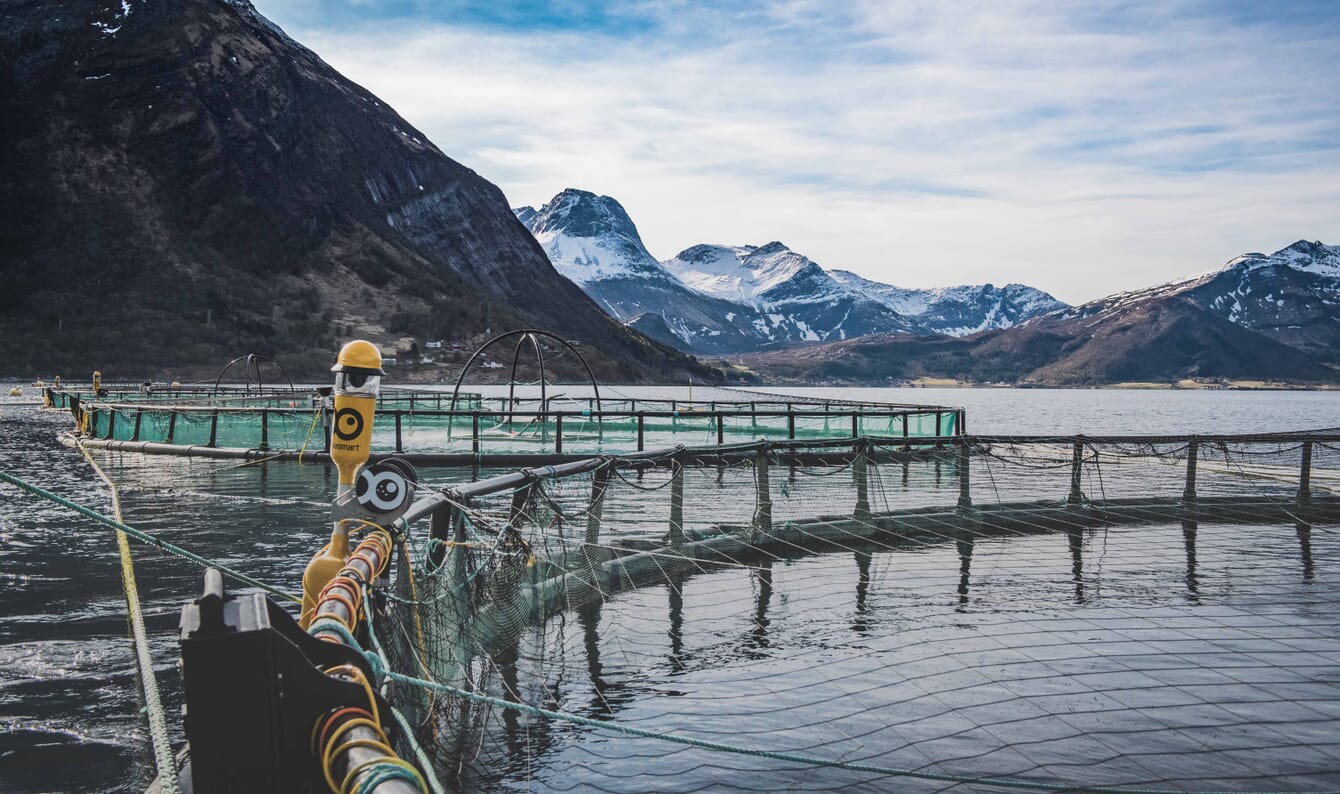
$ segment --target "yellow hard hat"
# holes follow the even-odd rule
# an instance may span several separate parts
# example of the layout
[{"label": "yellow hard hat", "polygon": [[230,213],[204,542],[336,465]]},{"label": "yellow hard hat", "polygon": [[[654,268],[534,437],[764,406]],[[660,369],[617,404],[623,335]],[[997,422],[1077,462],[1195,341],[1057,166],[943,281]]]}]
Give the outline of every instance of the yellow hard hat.
[{"label": "yellow hard hat", "polygon": [[380,352],[374,344],[365,340],[354,340],[344,345],[337,357],[337,363],[332,367],[331,372],[343,372],[385,375],[382,366],[382,358]]}]

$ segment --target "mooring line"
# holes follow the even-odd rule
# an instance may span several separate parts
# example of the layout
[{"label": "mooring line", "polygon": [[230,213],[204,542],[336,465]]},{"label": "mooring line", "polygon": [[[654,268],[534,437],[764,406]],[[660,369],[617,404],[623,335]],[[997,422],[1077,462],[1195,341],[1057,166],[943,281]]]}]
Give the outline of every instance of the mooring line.
[{"label": "mooring line", "polygon": [[106,526],[123,532],[130,537],[153,546],[161,550],[191,561],[203,567],[217,569],[223,574],[244,584],[264,591],[285,600],[301,604],[300,598],[249,576],[222,563],[208,559],[169,542],[119,521],[53,492],[27,482],[5,471],[0,470],[0,481],[13,485],[23,490],[69,509]]},{"label": "mooring line", "polygon": [[[175,759],[167,729],[164,710],[148,645],[148,640],[129,541],[125,531],[118,529],[116,533],[124,595],[126,600],[134,647],[146,708],[151,742],[158,772],[159,789],[166,794],[178,794],[179,788]],[[107,486],[111,495],[113,512],[118,522],[124,520],[117,487],[81,442],[78,447],[96,474]]]}]

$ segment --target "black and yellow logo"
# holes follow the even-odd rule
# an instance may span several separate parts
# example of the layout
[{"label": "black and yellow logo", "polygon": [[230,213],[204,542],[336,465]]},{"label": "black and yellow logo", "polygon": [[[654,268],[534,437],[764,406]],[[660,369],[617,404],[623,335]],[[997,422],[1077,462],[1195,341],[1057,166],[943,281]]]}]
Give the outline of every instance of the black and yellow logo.
[{"label": "black and yellow logo", "polygon": [[361,435],[364,429],[364,418],[361,412],[353,408],[346,407],[336,411],[333,431],[337,438],[346,441],[353,441]]}]

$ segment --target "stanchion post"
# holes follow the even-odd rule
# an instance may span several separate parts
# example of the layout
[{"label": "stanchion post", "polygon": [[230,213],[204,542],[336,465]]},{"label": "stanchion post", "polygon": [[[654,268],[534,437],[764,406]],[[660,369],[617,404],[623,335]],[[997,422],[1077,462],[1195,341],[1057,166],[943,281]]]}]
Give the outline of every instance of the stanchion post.
[{"label": "stanchion post", "polygon": [[669,531],[669,546],[676,551],[682,550],[684,541],[683,518],[684,486],[684,468],[682,459],[677,453],[671,462],[671,481]]},{"label": "stanchion post", "polygon": [[756,534],[767,533],[771,531],[773,507],[770,486],[770,448],[764,444],[758,451],[755,456],[757,500],[757,505],[753,523],[753,529]]},{"label": "stanchion post", "polygon": [[1305,507],[1311,504],[1310,481],[1313,456],[1313,444],[1311,440],[1303,441],[1300,469],[1300,477],[1297,498],[1298,504]]},{"label": "stanchion post", "polygon": [[957,462],[959,487],[959,493],[957,508],[961,511],[967,511],[972,509],[970,477],[970,469],[971,451],[968,442],[965,438],[961,438],[958,443],[958,458]]},{"label": "stanchion post", "polygon": [[1077,441],[1072,444],[1072,455],[1070,489],[1067,499],[1067,506],[1076,507],[1082,504],[1084,497],[1081,487],[1082,467],[1084,446],[1083,442]]},{"label": "stanchion post", "polygon": [[1183,497],[1184,509],[1188,512],[1194,513],[1197,498],[1196,489],[1197,466],[1199,454],[1199,441],[1195,436],[1188,442],[1187,453],[1186,479]]},{"label": "stanchion post", "polygon": [[869,477],[867,447],[864,443],[858,442],[853,447],[854,455],[852,463],[853,477],[857,496],[854,512],[854,517],[857,522],[870,523],[872,515],[869,494]]}]

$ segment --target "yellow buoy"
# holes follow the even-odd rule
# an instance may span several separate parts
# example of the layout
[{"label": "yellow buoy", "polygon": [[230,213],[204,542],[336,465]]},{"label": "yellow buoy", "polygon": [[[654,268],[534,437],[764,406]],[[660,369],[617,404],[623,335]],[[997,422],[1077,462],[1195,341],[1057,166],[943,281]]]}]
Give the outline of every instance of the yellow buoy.
[{"label": "yellow buoy", "polygon": [[9,396],[14,397],[22,396],[22,388],[19,386],[13,386],[9,392]]},{"label": "yellow buoy", "polygon": [[337,498],[332,508],[333,529],[330,542],[309,562],[303,576],[303,596],[300,624],[304,629],[309,625],[320,592],[342,570],[350,555],[348,536],[350,519],[355,517],[354,484],[359,470],[370,457],[370,442],[381,378],[384,374],[380,352],[371,342],[355,340],[342,347],[333,370],[336,374],[334,393],[334,413],[331,423],[331,457],[338,470]]}]

